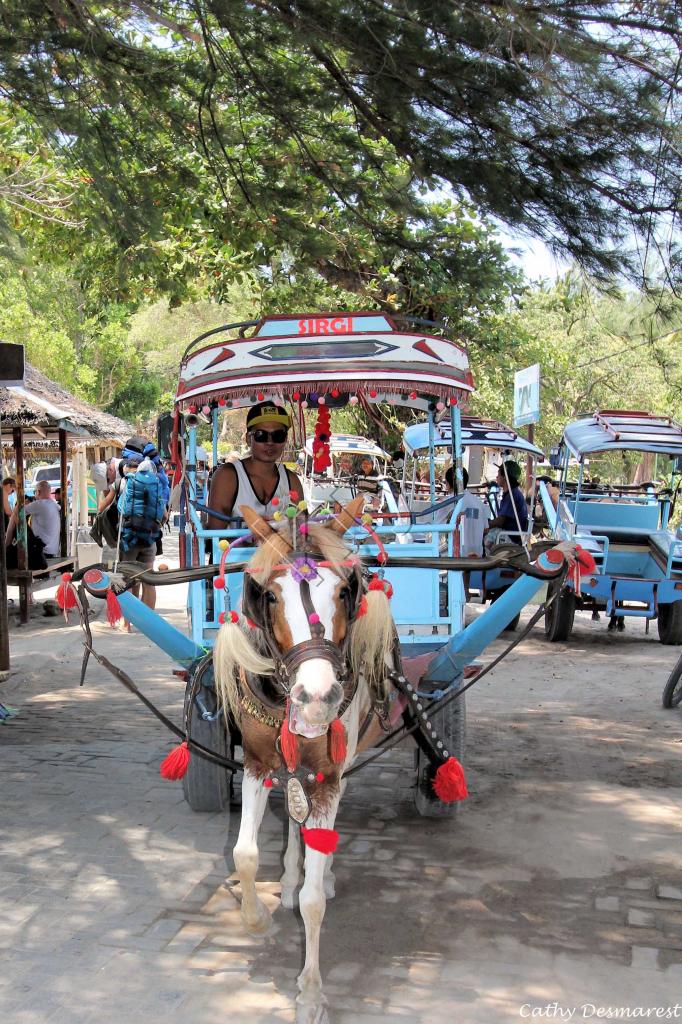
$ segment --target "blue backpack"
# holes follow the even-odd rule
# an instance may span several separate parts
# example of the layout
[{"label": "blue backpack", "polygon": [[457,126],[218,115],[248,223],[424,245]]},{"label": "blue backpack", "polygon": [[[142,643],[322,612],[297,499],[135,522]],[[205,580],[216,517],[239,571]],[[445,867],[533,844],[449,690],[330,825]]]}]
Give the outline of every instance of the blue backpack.
[{"label": "blue backpack", "polygon": [[155,543],[161,532],[161,526],[166,510],[166,498],[163,484],[155,473],[139,471],[126,477],[126,485],[119,502],[119,510],[122,517],[121,536],[121,550],[126,551],[135,546],[147,547]]}]

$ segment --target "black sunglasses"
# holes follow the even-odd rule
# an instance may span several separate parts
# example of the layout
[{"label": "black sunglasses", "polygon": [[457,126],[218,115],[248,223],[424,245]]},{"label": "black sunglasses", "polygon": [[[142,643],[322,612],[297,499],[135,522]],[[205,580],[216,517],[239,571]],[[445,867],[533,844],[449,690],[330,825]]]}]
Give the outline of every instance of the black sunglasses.
[{"label": "black sunglasses", "polygon": [[252,432],[253,439],[258,443],[265,443],[269,441],[279,444],[286,442],[288,430],[280,428],[273,431],[269,431],[262,429],[254,429]]}]

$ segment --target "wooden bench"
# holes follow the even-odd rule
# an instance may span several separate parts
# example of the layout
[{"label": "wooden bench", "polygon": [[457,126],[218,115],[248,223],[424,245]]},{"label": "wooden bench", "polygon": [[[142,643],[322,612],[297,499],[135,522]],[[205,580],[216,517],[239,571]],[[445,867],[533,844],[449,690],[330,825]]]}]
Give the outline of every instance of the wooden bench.
[{"label": "wooden bench", "polygon": [[29,621],[32,590],[52,585],[55,576],[64,572],[74,572],[74,560],[70,558],[55,557],[46,559],[48,566],[43,569],[7,569],[7,583],[11,586],[18,586],[20,593],[20,621],[23,625]]}]

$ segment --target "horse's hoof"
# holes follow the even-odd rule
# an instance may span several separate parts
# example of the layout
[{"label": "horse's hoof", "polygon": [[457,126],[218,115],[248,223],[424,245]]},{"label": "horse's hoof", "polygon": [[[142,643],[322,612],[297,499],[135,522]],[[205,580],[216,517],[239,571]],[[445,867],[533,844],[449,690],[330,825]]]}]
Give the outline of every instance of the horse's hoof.
[{"label": "horse's hoof", "polygon": [[296,1024],[329,1024],[329,1018],[326,1007],[322,1004],[308,1005],[298,1003],[296,1010]]},{"label": "horse's hoof", "polygon": [[272,923],[272,916],[269,910],[264,904],[259,902],[257,906],[255,915],[252,917],[243,917],[244,923],[247,930],[251,935],[258,936],[264,935],[269,929]]}]

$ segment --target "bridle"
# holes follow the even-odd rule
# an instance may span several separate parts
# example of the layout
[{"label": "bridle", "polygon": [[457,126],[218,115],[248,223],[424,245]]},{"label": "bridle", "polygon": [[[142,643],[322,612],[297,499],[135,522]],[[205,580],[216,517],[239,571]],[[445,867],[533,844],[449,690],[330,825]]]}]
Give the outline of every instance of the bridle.
[{"label": "bridle", "polygon": [[[242,600],[242,611],[247,618],[258,627],[274,665],[273,676],[282,696],[286,699],[290,691],[294,674],[303,663],[312,659],[321,659],[331,663],[337,680],[343,685],[344,697],[339,715],[344,712],[352,700],[357,687],[357,679],[353,679],[350,658],[351,627],[357,616],[364,591],[361,565],[354,561],[344,587],[343,596],[347,618],[347,629],[343,641],[339,644],[326,637],[324,624],[317,618],[311,596],[309,579],[301,577],[298,582],[302,604],[310,626],[311,638],[295,644],[283,653],[275,638],[266,588],[259,585],[249,573],[245,573]],[[314,567],[309,578],[314,579],[317,575],[317,566],[323,563],[322,559],[306,555],[305,562]],[[296,560],[285,559],[280,567],[292,572],[296,570]]]}]

